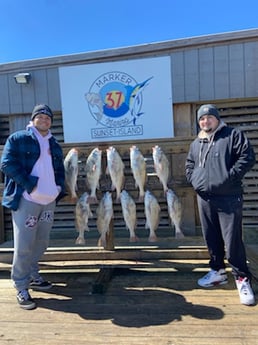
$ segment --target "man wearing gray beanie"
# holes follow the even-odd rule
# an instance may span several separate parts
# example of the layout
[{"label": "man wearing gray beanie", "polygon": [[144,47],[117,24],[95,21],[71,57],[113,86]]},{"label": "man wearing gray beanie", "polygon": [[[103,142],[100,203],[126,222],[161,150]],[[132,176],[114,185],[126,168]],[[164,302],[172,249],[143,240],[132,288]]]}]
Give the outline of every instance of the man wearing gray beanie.
[{"label": "man wearing gray beanie", "polygon": [[17,291],[17,300],[20,307],[27,310],[34,309],[37,305],[30,295],[28,289],[45,290],[52,288],[52,284],[44,279],[39,273],[38,261],[48,247],[49,236],[54,220],[54,212],[57,200],[65,195],[65,178],[62,148],[50,132],[53,116],[51,109],[46,104],[38,104],[33,109],[30,122],[25,130],[18,131],[10,135],[6,142],[1,159],[1,169],[5,176],[5,186],[2,201],[2,205],[10,209],[12,214],[14,241],[14,251],[11,276],[14,286]]},{"label": "man wearing gray beanie", "polygon": [[224,260],[225,254],[231,268],[239,294],[240,302],[245,305],[255,305],[255,299],[251,284],[251,274],[248,269],[244,244],[242,240],[242,221],[243,199],[242,179],[255,163],[255,154],[245,134],[240,130],[229,127],[221,120],[219,112],[216,106],[211,104],[203,104],[197,112],[197,119],[200,129],[198,136],[191,144],[186,161],[186,178],[192,185],[197,194],[197,200],[203,235],[207,245],[210,256],[209,266],[210,270],[206,275],[198,280],[198,284],[203,287],[209,287],[226,284],[228,280]]},{"label": "man wearing gray beanie", "polygon": [[215,117],[220,121],[220,116],[218,110],[215,105],[209,104],[203,104],[199,109],[197,113],[197,120],[199,123],[200,118],[205,115],[213,115]]}]

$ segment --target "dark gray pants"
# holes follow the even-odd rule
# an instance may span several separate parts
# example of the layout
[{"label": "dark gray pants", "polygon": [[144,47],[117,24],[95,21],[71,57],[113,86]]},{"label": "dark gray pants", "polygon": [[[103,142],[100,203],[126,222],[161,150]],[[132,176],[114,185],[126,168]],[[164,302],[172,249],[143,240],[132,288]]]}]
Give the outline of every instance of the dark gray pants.
[{"label": "dark gray pants", "polygon": [[243,203],[242,196],[223,196],[201,197],[198,195],[197,197],[200,219],[204,238],[206,242],[210,256],[210,268],[214,270],[218,270],[225,267],[224,259],[225,257],[232,268],[232,273],[236,278],[237,276],[252,278],[247,266],[245,249],[242,238],[242,213]]}]

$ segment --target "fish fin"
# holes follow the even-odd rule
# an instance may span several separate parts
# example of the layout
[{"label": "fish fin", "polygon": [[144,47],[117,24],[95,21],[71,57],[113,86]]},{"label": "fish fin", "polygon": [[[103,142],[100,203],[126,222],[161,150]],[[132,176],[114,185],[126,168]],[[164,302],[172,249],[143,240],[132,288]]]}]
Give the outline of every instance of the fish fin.
[{"label": "fish fin", "polygon": [[71,203],[76,203],[78,199],[77,195],[73,196],[71,196],[70,199]]},{"label": "fish fin", "polygon": [[148,241],[149,242],[154,243],[152,242],[157,242],[158,240],[157,236],[154,234],[153,234],[149,236]]},{"label": "fish fin", "polygon": [[98,203],[98,199],[97,199],[96,195],[92,195],[90,196],[89,196],[88,200],[89,204],[93,204]]},{"label": "fish fin", "polygon": [[75,244],[82,245],[86,244],[85,243],[85,239],[82,237],[78,236],[75,242]]}]

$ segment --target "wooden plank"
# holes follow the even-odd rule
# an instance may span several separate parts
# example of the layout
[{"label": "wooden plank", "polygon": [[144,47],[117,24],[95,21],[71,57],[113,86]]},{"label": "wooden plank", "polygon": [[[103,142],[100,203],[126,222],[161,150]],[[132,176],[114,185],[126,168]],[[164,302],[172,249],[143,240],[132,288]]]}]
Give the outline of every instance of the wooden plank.
[{"label": "wooden plank", "polygon": [[[218,343],[232,345],[257,345],[258,329],[257,321],[258,313],[258,306],[248,307],[239,305],[239,297],[232,278],[229,279],[229,284],[217,289],[202,289],[198,287],[196,281],[208,268],[195,262],[195,267],[200,269],[195,271],[182,265],[182,271],[176,272],[157,270],[153,272],[145,271],[122,270],[113,276],[108,285],[105,294],[92,294],[92,285],[99,274],[95,271],[71,273],[43,273],[45,278],[53,282],[54,286],[51,290],[44,292],[31,291],[31,293],[38,306],[36,310],[30,312],[24,311],[17,306],[14,289],[8,275],[1,274],[0,281],[0,329],[1,343],[12,343],[22,345],[32,345],[39,336],[42,342],[51,345],[68,345],[76,339],[76,344],[83,345],[87,335],[87,344],[93,345],[100,344],[119,345],[123,344],[138,345],[145,345],[147,340],[148,344],[153,345],[159,344],[164,345],[217,345]],[[256,254],[258,250],[254,248]]]},{"label": "wooden plank", "polygon": [[198,52],[199,54],[198,60],[199,64],[199,98],[200,100],[213,99],[215,99],[214,80],[215,78],[213,65],[214,67],[214,61],[213,48],[211,47],[204,47]]},{"label": "wooden plank", "polygon": [[185,69],[184,57],[184,53],[183,51],[179,51],[172,54],[171,59],[171,78],[173,78],[172,88],[173,100],[174,102],[175,98],[178,102],[184,102],[185,100],[185,82],[184,77],[185,79],[185,73],[184,69]]},{"label": "wooden plank", "polygon": [[175,136],[185,136],[183,137],[191,136],[191,132],[192,128],[191,123],[191,105],[189,104],[175,104],[173,105],[174,123],[174,128]]},{"label": "wooden plank", "polygon": [[[199,99],[200,97],[200,80],[201,76],[199,68],[200,64],[199,57],[199,52],[198,48],[194,48],[183,53],[184,73],[183,77],[184,87],[184,103],[187,100]],[[173,76],[173,80],[176,79],[176,76]],[[180,96],[179,102],[182,102]]]},{"label": "wooden plank", "polygon": [[[152,260],[171,259],[191,259],[195,258],[202,259],[207,259],[207,252],[206,248],[186,248],[178,250],[177,249],[163,250],[155,248],[146,250],[134,247],[129,250],[116,248],[114,251],[109,251],[98,249],[92,249],[83,247],[79,250],[74,249],[60,248],[57,250],[53,250],[49,249],[43,256],[40,262],[66,261],[69,257],[69,261],[78,261],[85,260],[94,261],[99,260],[99,265],[110,265],[111,261],[116,261],[129,260],[135,262]],[[13,253],[13,249],[1,249],[1,262],[10,264],[12,261]]]},{"label": "wooden plank", "polygon": [[218,99],[222,99],[229,98],[229,61],[228,46],[224,45],[225,46],[220,46],[214,47],[214,86],[215,98]]},{"label": "wooden plank", "polygon": [[[59,72],[58,68],[48,68],[46,69],[47,83],[48,95],[49,99],[49,103],[47,104],[51,105],[51,108],[53,112],[60,111],[61,108],[62,110],[61,98],[60,85],[59,76]],[[63,125],[58,128],[63,128]]]},{"label": "wooden plank", "polygon": [[0,96],[0,101],[1,117],[3,113],[4,114],[9,114],[10,112],[10,105],[8,102],[8,92],[9,94],[8,85],[8,75],[6,74],[0,74],[0,87],[1,91]]},{"label": "wooden plank", "polygon": [[245,64],[245,79],[249,81],[246,85],[245,87],[246,89],[246,93],[252,97],[257,97],[257,92],[255,92],[255,88],[257,91],[257,80],[258,79],[253,76],[257,76],[258,66],[257,58],[254,56],[257,54],[258,50],[258,42],[247,42],[244,44]]},{"label": "wooden plank", "polygon": [[244,98],[245,96],[245,92],[244,67],[244,53],[243,44],[239,43],[240,44],[233,44],[229,46],[229,53],[230,65],[229,69],[230,85],[230,93],[229,97],[232,98]]}]

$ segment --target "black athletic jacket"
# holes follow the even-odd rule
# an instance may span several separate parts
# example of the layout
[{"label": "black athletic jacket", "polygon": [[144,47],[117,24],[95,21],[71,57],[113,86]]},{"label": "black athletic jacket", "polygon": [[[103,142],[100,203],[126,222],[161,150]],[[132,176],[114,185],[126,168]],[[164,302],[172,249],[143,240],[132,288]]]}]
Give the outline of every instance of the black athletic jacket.
[{"label": "black athletic jacket", "polygon": [[188,182],[191,183],[196,192],[201,196],[210,195],[237,195],[242,194],[242,180],[247,171],[249,171],[255,163],[255,156],[254,151],[244,133],[237,129],[229,127],[222,121],[215,132],[210,135],[201,130],[196,139],[191,143],[188,155],[186,161],[186,177]]}]

